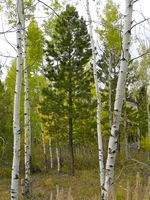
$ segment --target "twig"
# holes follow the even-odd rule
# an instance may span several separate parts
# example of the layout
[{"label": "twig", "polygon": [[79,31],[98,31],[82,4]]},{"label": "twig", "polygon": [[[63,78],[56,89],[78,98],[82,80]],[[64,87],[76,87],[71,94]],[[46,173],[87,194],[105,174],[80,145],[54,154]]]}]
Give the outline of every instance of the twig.
[{"label": "twig", "polygon": [[131,30],[136,26],[144,22],[149,20],[150,18],[147,18],[143,20],[139,22],[138,22],[132,26],[130,30]]},{"label": "twig", "polygon": [[124,168],[123,166],[122,168],[119,175],[116,177],[115,182],[118,180],[121,175]]},{"label": "twig", "polygon": [[47,7],[51,9],[55,14],[55,15],[59,16],[56,12],[52,7],[48,5],[44,2],[40,0],[38,0],[38,2],[43,4]]},{"label": "twig", "polygon": [[131,158],[129,159],[138,163],[146,166],[147,168],[149,165],[140,161],[133,158]]},{"label": "twig", "polygon": [[134,58],[129,61],[129,65],[132,61],[133,63],[133,60],[137,59],[149,53],[150,53],[150,51],[146,52]]},{"label": "twig", "polygon": [[8,58],[15,58],[17,57],[6,55],[0,54],[0,56]]}]

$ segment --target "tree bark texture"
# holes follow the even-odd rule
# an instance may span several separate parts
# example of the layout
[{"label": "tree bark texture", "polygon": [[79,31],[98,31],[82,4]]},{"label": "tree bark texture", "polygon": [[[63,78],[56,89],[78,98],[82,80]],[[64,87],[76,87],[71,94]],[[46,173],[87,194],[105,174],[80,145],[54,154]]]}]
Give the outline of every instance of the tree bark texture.
[{"label": "tree bark texture", "polygon": [[125,151],[126,159],[130,158],[129,157],[128,148],[128,140],[127,127],[127,118],[126,105],[126,98],[125,96],[124,105],[124,123],[123,121],[124,127],[124,131],[125,145]]},{"label": "tree bark texture", "polygon": [[60,173],[60,166],[61,168],[60,159],[60,151],[57,143],[56,145],[56,151],[57,165],[57,171],[59,175]]},{"label": "tree bark texture", "polygon": [[70,158],[70,175],[74,176],[74,158],[73,143],[73,125],[72,110],[72,93],[70,89],[69,94],[69,104],[70,112],[69,116],[70,114],[69,119],[69,144]]},{"label": "tree bark texture", "polygon": [[104,169],[103,152],[102,136],[101,129],[101,102],[100,91],[98,79],[97,75],[96,60],[96,55],[95,51],[93,35],[92,26],[92,22],[90,12],[89,6],[89,2],[90,1],[86,0],[87,12],[89,24],[90,36],[91,40],[92,52],[93,70],[94,79],[96,91],[97,105],[97,126],[98,144],[99,160],[100,176],[100,180],[101,190],[103,190],[104,186]]},{"label": "tree bark texture", "polygon": [[21,94],[22,76],[22,33],[21,35],[22,27],[22,2],[21,0],[17,0],[16,2],[17,14],[17,33],[16,31],[17,39],[17,60],[16,77],[16,81],[14,99],[14,104],[13,123],[13,132],[14,136],[13,153],[12,175],[11,180],[11,200],[18,200],[18,193],[19,177],[19,173],[20,155],[20,136],[21,132],[20,123],[20,102]]},{"label": "tree bark texture", "polygon": [[122,51],[121,58],[119,75],[117,84],[115,100],[114,107],[113,119],[113,123],[111,129],[111,133],[108,146],[108,154],[107,156],[106,167],[105,184],[102,196],[102,200],[106,200],[110,191],[113,186],[114,182],[114,175],[115,161],[117,153],[118,142],[119,132],[120,121],[124,97],[125,85],[128,67],[129,61],[129,50],[131,39],[131,29],[132,21],[133,1],[131,0],[126,0],[126,6],[124,28],[123,38]]},{"label": "tree bark texture", "polygon": [[49,141],[49,146],[50,160],[50,166],[52,170],[53,167],[53,158],[52,145],[52,138],[50,136]]},{"label": "tree bark texture", "polygon": [[111,78],[112,64],[112,57],[110,52],[109,57],[109,64],[108,75],[109,89],[109,119],[110,129],[112,125],[112,93]]},{"label": "tree bark texture", "polygon": [[24,193],[23,195],[29,198],[31,197],[31,161],[31,134],[30,117],[30,110],[29,95],[29,91],[28,74],[28,70],[27,57],[26,36],[25,26],[25,22],[24,9],[23,11],[23,17],[22,21],[23,27],[23,47],[24,53],[23,51],[24,63],[24,113],[25,131],[25,141],[24,145],[25,151],[25,172],[24,189]]},{"label": "tree bark texture", "polygon": [[45,169],[47,169],[47,162],[46,149],[45,136],[44,130],[42,122],[41,121],[41,126],[42,140],[42,144],[44,157],[44,161]]},{"label": "tree bark texture", "polygon": [[148,121],[148,136],[150,139],[150,100],[148,86],[147,89],[147,107]]}]

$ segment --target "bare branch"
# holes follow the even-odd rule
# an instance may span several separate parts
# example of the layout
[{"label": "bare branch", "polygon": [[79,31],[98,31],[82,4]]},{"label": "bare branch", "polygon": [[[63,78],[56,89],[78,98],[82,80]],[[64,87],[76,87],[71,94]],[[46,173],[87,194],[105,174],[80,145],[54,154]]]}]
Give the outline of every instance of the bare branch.
[{"label": "bare branch", "polygon": [[139,0],[134,0],[133,3],[133,4],[137,2]]},{"label": "bare branch", "polygon": [[16,30],[13,30],[9,29],[9,30],[1,32],[0,31],[0,35],[8,33],[16,32]]},{"label": "bare branch", "polygon": [[147,167],[150,166],[148,164],[140,161],[133,158],[130,158],[130,160],[134,161]]},{"label": "bare branch", "polygon": [[131,30],[136,26],[144,22],[149,20],[150,18],[150,17],[148,18],[147,18],[139,22],[138,22],[132,26],[130,30]]},{"label": "bare branch", "polygon": [[4,37],[6,41],[15,51],[16,53],[16,48],[10,43],[6,37],[3,24],[3,19],[1,19],[2,21],[2,29],[4,33]]},{"label": "bare branch", "polygon": [[52,7],[48,5],[44,2],[40,0],[36,0],[40,3],[41,3],[52,10],[55,14],[55,15],[59,16],[56,12]]},{"label": "bare branch", "polygon": [[15,58],[17,57],[6,55],[0,54],[1,57],[10,58]]},{"label": "bare branch", "polygon": [[135,60],[149,53],[150,53],[150,51],[148,51],[134,58],[129,61],[129,64]]}]

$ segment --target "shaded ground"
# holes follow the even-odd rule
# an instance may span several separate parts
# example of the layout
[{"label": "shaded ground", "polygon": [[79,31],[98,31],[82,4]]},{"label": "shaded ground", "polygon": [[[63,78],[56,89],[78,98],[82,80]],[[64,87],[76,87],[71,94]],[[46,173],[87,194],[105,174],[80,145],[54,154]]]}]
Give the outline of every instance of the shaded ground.
[{"label": "shaded ground", "polygon": [[[59,193],[61,197],[64,196],[64,198],[57,198],[57,200],[98,200],[100,191],[99,184],[99,169],[93,166],[92,168],[89,164],[84,166],[80,165],[81,167],[76,170],[75,176],[72,177],[65,172],[69,170],[64,167],[63,171],[59,176],[55,170],[50,170],[50,169],[46,172],[36,173],[32,175],[32,200],[55,200]],[[136,153],[134,156],[135,160],[131,160],[125,161],[122,155],[118,155],[118,159],[116,162],[115,190],[116,196],[116,200],[127,200],[128,187],[130,187],[131,195],[131,200],[136,200],[136,194],[141,195],[141,200],[150,200],[150,196],[145,198],[144,196],[149,189],[150,185],[148,187],[148,179],[150,176],[150,160],[146,160],[146,158],[143,153],[141,155]],[[0,200],[10,200],[10,193],[9,195],[10,188],[10,178],[6,178],[6,174],[10,174],[11,169],[6,170],[6,167],[4,171],[1,167],[0,178]],[[137,172],[140,174],[141,180],[138,180],[140,186],[137,186],[136,181]],[[20,190],[20,195],[19,200],[25,199],[21,196],[21,187]],[[140,157],[140,162],[135,161]],[[53,199],[50,198],[53,192]],[[71,189],[71,195],[69,194]],[[67,196],[70,195],[70,198]]]}]

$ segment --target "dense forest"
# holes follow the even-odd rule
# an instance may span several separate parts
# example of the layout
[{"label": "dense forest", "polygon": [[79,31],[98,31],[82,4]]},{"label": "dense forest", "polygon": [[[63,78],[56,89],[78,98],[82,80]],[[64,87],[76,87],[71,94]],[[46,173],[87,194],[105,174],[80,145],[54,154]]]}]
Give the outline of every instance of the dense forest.
[{"label": "dense forest", "polygon": [[[0,11],[5,17],[7,32],[3,27],[0,33],[11,48],[9,53],[9,47],[6,53],[0,52],[0,165],[0,200],[25,200],[29,199],[38,200],[150,200],[150,60],[149,17],[137,9],[137,5],[140,4],[139,0],[124,0],[124,14],[120,10],[120,5],[112,0],[101,1],[87,0],[80,1],[76,0],[61,0],[45,1],[19,0],[13,1],[1,1]],[[16,38],[13,45],[7,38],[7,34],[15,34]],[[15,56],[11,55],[11,49],[15,50]]]}]

